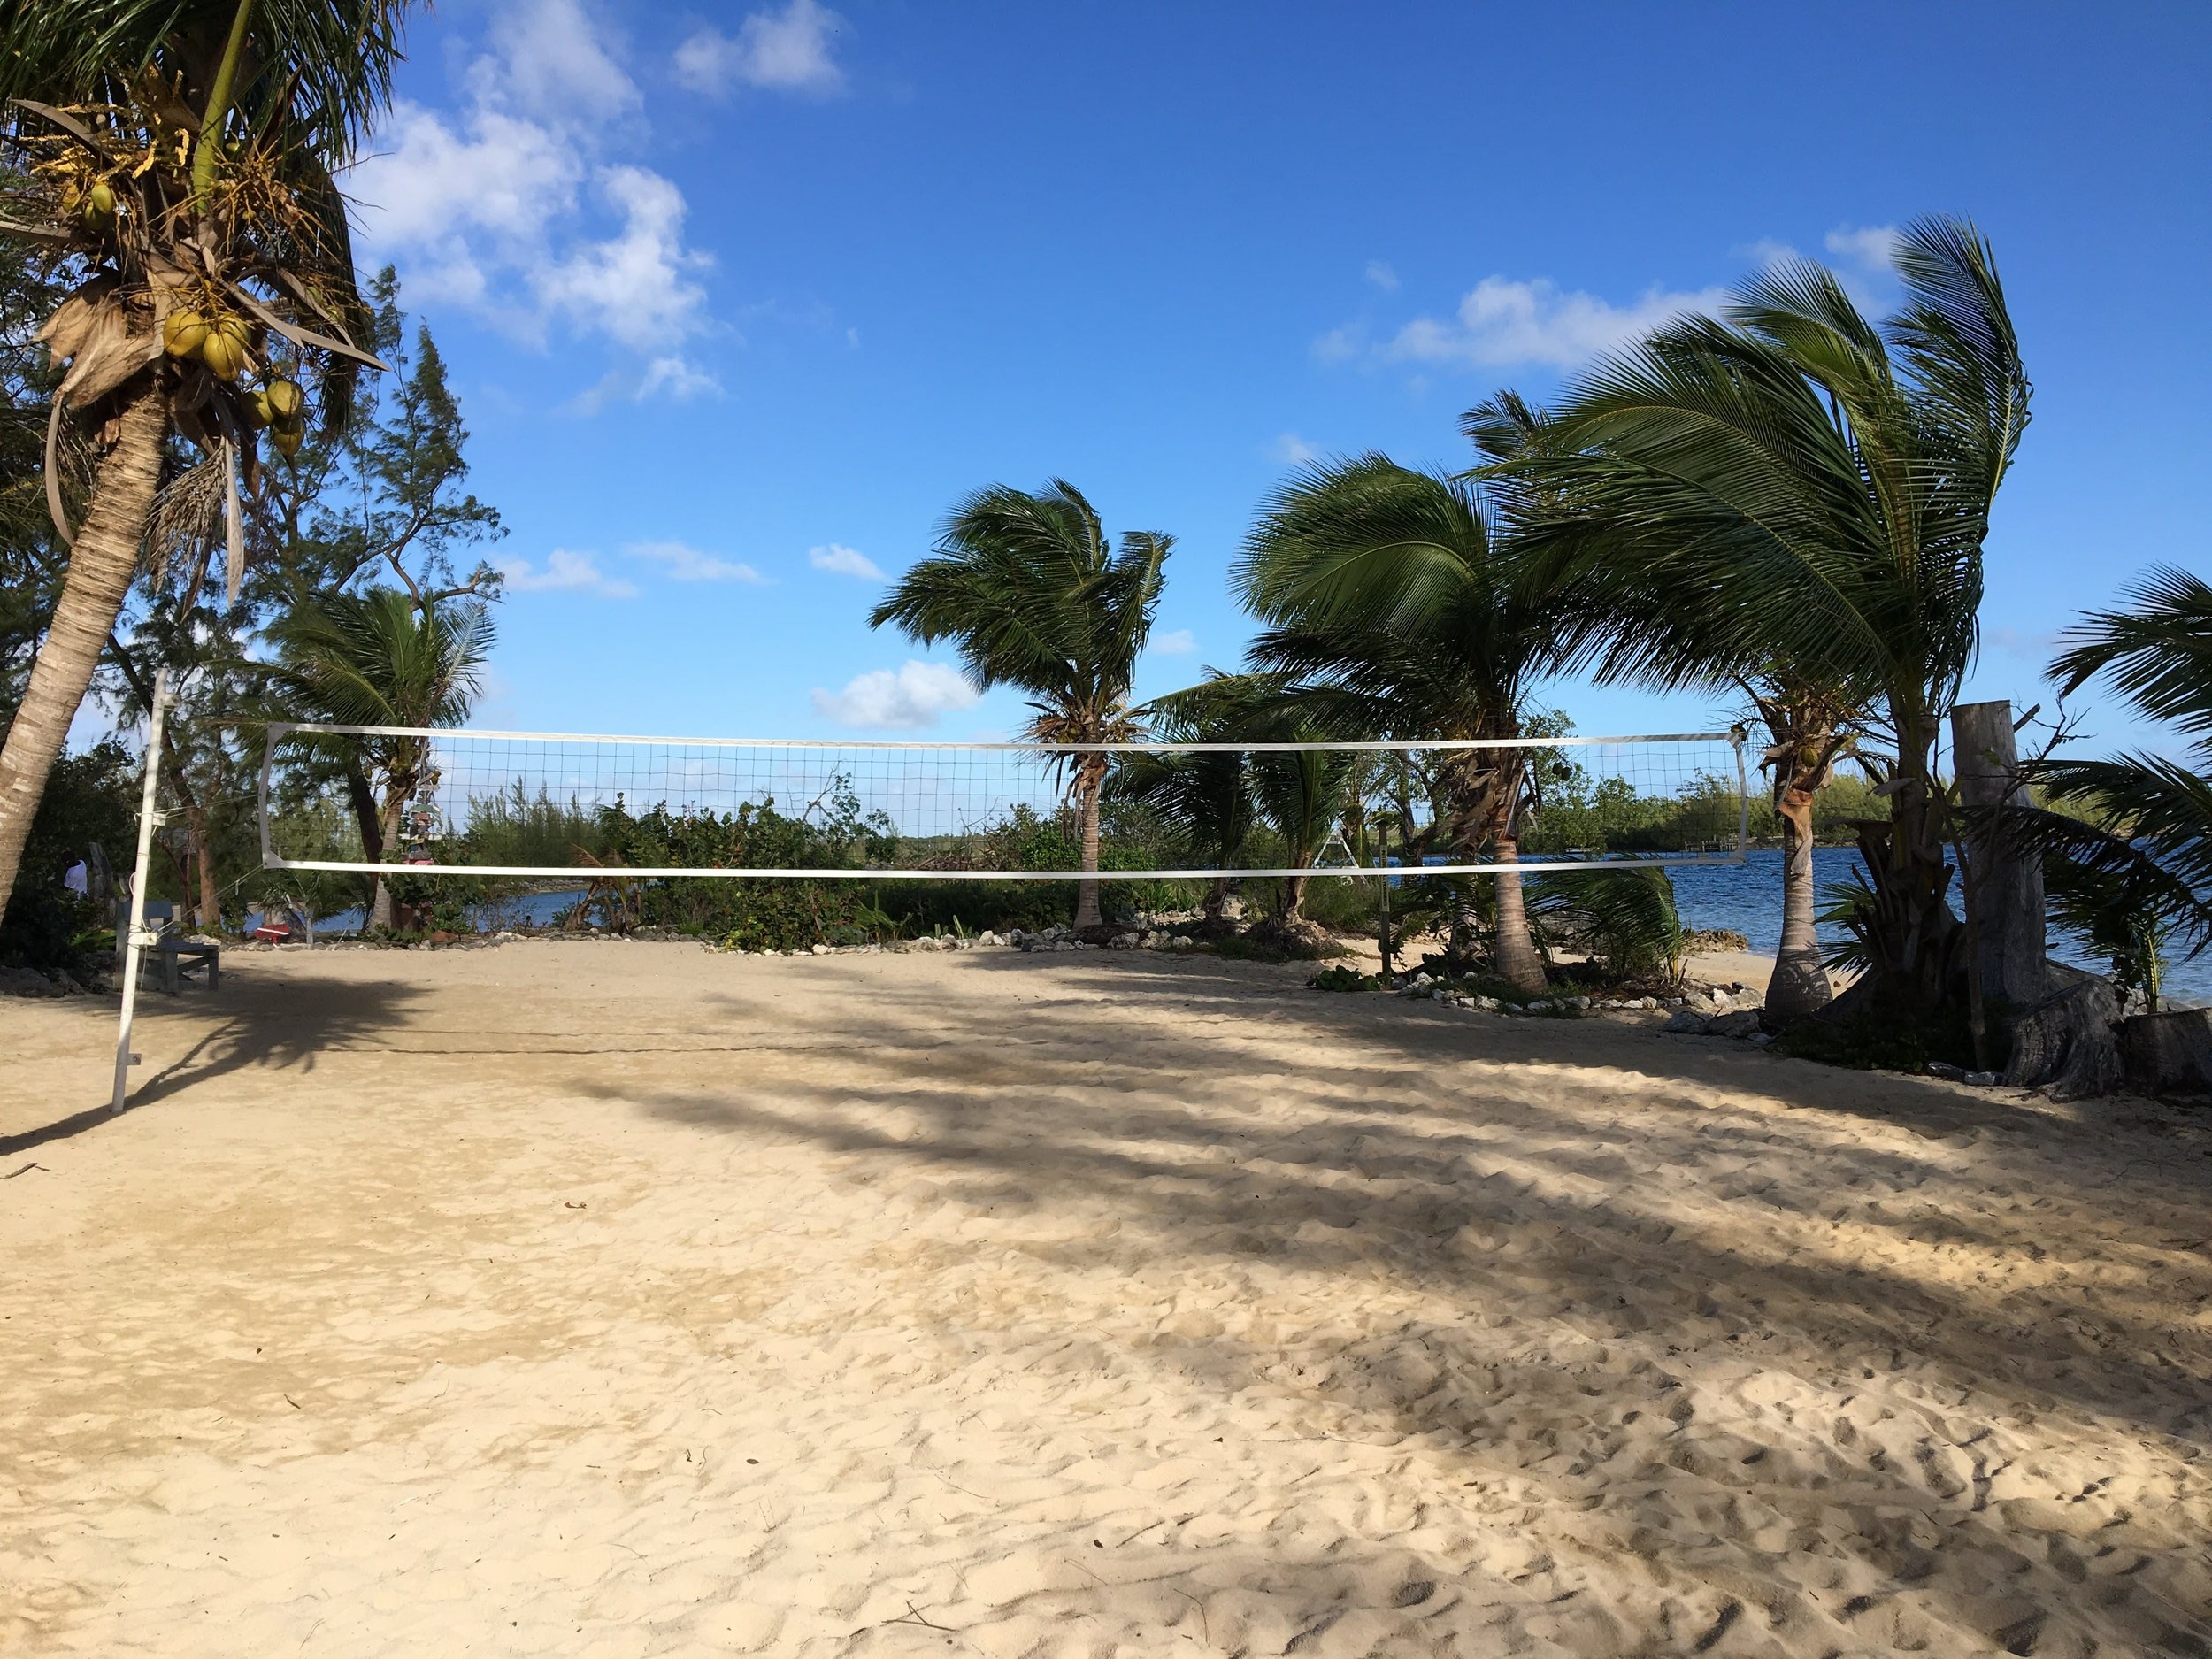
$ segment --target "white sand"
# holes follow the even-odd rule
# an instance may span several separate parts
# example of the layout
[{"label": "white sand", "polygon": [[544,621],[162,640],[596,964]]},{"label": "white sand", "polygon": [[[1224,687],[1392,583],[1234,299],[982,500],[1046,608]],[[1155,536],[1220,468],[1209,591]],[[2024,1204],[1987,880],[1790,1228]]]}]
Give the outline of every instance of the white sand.
[{"label": "white sand", "polygon": [[218,997],[150,998],[144,1106],[119,1122],[72,1117],[103,1100],[111,1003],[0,1003],[0,1648],[36,1655],[1281,1654],[2207,1654],[2212,1609],[2212,1123],[2135,1103],[2066,1109],[1927,1081],[1834,1074],[1736,1046],[1653,1035],[1654,1016],[1522,1022],[1296,988],[1294,971],[1110,954],[732,959],[680,946],[574,943],[469,951],[242,956]]}]

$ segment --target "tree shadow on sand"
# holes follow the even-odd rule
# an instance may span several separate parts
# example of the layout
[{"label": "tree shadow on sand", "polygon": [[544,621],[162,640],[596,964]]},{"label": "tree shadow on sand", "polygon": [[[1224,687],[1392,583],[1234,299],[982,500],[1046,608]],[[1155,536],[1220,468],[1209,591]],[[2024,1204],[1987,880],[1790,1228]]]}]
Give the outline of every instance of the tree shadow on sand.
[{"label": "tree shadow on sand", "polygon": [[[1506,1459],[1566,1511],[1597,1510],[1623,1549],[1770,1597],[1766,1617],[1834,1620],[1839,1636],[1911,1647],[1929,1620],[2024,1654],[2101,1641],[2208,1654],[2200,1553],[2211,1509],[2197,1469],[2212,1440],[2212,1345],[2176,1310],[2212,1295],[2212,1263],[2195,1245],[2212,1191],[2212,1156],[2187,1122],[2132,1107],[2102,1120],[1901,1078],[1850,1074],[1604,1025],[1488,1020],[1374,999],[1294,995],[1225,965],[1075,961],[1018,1004],[987,993],[947,1009],[873,991],[836,1086],[789,1078],[682,1095],[594,1087],[678,1124],[822,1146],[856,1179],[984,1214],[1094,1203],[1112,1212],[1116,1263],[1208,1259],[1429,1299],[1426,1311],[1323,1360],[1224,1335],[1158,1349],[1152,1359],[1221,1392],[1263,1386],[1336,1401],[1385,1435],[1417,1436]],[[2012,1452],[2040,1412],[2062,1412],[2144,1448],[2170,1488],[2080,1489],[2022,1502]],[[1761,1375],[1800,1386],[1800,1422],[1772,1441],[1678,1432],[1720,1388]],[[1752,1552],[1696,1517],[1717,1509],[1751,1512],[1786,1542]],[[1090,1240],[1019,1246],[1046,1267],[1094,1271],[1102,1246]],[[1841,1509],[1860,1519],[1841,1559],[1824,1559],[1815,1517]],[[1927,1148],[1864,1143],[1870,1125],[1909,1130]],[[1845,1420],[1863,1394],[1896,1430]],[[1038,964],[982,958],[985,972],[1035,972]],[[803,1002],[777,1018],[810,1024]]]},{"label": "tree shadow on sand", "polygon": [[[175,1023],[204,1027],[183,1053],[142,1078],[134,1070],[126,1113],[166,1102],[242,1069],[273,1067],[312,1071],[321,1054],[396,1027],[424,994],[419,987],[388,980],[330,981],[304,978],[271,984],[256,982],[233,971],[215,996],[149,1008],[144,1002],[134,1046],[148,1048]],[[55,1121],[0,1138],[0,1157],[71,1138],[118,1120],[104,1100]],[[114,1006],[104,1002],[85,1010],[113,1030]]]}]

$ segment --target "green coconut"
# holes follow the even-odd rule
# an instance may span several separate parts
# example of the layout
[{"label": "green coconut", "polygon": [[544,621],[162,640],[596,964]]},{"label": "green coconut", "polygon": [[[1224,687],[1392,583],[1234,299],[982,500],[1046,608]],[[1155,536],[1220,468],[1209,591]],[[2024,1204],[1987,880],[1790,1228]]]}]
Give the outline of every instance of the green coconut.
[{"label": "green coconut", "polygon": [[201,361],[218,380],[227,382],[234,382],[245,366],[246,349],[242,341],[218,328],[211,328],[200,348]]},{"label": "green coconut", "polygon": [[303,389],[295,381],[288,379],[278,379],[269,383],[265,395],[271,419],[274,420],[296,421],[303,412],[305,403]]},{"label": "green coconut", "polygon": [[210,326],[207,319],[198,311],[188,308],[170,311],[163,324],[165,348],[170,356],[181,360],[196,356],[209,335]]}]

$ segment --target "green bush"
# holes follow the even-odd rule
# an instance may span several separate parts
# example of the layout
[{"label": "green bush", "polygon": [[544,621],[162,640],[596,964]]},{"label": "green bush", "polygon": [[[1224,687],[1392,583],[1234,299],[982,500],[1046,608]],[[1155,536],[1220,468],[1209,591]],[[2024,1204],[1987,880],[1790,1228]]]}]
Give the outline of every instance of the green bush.
[{"label": "green bush", "polygon": [[136,760],[118,742],[110,739],[81,754],[57,760],[31,826],[15,887],[0,923],[0,961],[51,972],[77,966],[98,933],[112,924],[104,907],[77,896],[64,885],[66,872],[97,841],[126,877],[135,841],[140,776]]}]

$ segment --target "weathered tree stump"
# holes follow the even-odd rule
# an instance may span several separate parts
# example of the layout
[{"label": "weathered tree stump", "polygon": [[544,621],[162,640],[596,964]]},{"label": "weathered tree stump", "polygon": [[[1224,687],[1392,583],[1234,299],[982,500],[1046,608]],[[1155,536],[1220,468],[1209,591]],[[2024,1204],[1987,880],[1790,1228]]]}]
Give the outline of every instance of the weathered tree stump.
[{"label": "weathered tree stump", "polygon": [[2137,1093],[2157,1095],[2212,1094],[2212,1009],[2133,1016],[2122,1022],[2119,1042],[2127,1087]]},{"label": "weathered tree stump", "polygon": [[[2062,986],[2046,972],[2047,944],[2045,889],[2040,855],[2013,845],[2004,835],[1983,832],[1969,835],[1967,849],[1974,865],[1971,916],[1977,945],[1974,954],[1983,998],[1998,1008],[2012,1011],[2033,1008]],[[1970,810],[2029,805],[2031,800],[2021,779],[2010,703],[2000,701],[1958,705],[1951,715],[1961,803]]]},{"label": "weathered tree stump", "polygon": [[2055,1101],[2071,1101],[2114,1093],[2123,1085],[2124,1074],[2119,1040],[2120,1006],[2109,983],[2099,977],[2052,962],[2047,969],[2057,990],[2019,1018],[2013,1027],[2011,1057],[2002,1080],[2010,1086],[2039,1088]]}]

